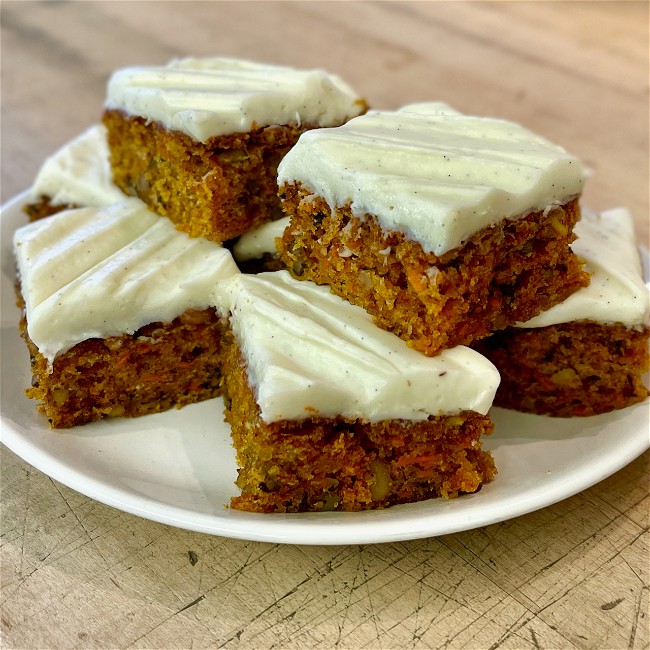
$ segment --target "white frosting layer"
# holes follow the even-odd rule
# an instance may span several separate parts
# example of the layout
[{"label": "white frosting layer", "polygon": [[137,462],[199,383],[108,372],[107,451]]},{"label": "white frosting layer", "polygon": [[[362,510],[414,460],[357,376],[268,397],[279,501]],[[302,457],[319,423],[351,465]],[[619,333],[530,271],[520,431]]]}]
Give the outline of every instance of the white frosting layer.
[{"label": "white frosting layer", "polygon": [[28,324],[28,334],[44,356],[52,363],[56,355],[89,338],[103,338],[133,332],[150,322],[169,322],[188,309],[206,309],[214,303],[212,297],[215,283],[238,272],[230,252],[218,245],[200,238],[193,239],[175,229],[169,220],[155,216],[137,199],[127,199],[121,203],[104,208],[83,208],[64,211],[32,223],[17,230],[14,237],[14,248]]},{"label": "white frosting layer", "polygon": [[474,233],[503,219],[561,204],[582,192],[583,171],[579,160],[559,147],[516,124],[492,118],[465,116],[440,103],[409,105],[396,112],[370,112],[336,128],[309,131],[301,135],[299,141],[279,164],[278,185],[298,182],[326,200],[331,208],[350,202],[353,213],[374,215],[384,230],[402,232],[422,245],[425,251],[440,255],[459,246]]},{"label": "white frosting layer", "polygon": [[289,223],[289,217],[285,217],[274,221],[268,222],[257,228],[242,235],[237,241],[233,247],[233,254],[236,261],[241,262],[261,258],[265,254],[269,253],[275,255],[277,254],[275,240],[281,236]]},{"label": "white frosting layer", "polygon": [[517,326],[528,328],[533,328],[575,321],[586,320],[607,324],[621,323],[631,328],[647,325],[650,317],[650,294],[642,276],[641,262],[636,246],[633,220],[629,212],[622,207],[597,214],[585,213],[574,229],[577,238],[572,245],[574,252],[585,261],[584,269],[591,274],[589,285],[577,291],[562,303]]},{"label": "white frosting layer", "polygon": [[30,202],[34,203],[44,196],[50,197],[50,202],[54,205],[97,206],[105,206],[124,200],[124,195],[113,182],[105,127],[101,125],[95,125],[62,147],[45,161],[38,173],[30,192]]},{"label": "white frosting layer", "polygon": [[373,421],[388,419],[424,420],[430,415],[453,414],[465,409],[487,414],[499,382],[498,372],[488,360],[465,346],[446,350],[436,357],[428,357],[410,348],[398,337],[376,327],[367,313],[332,294],[327,287],[304,281],[296,281],[285,271],[255,275],[239,275],[219,285],[217,292],[219,308],[230,311],[233,330],[248,367],[249,378],[265,421],[295,420],[317,415],[328,417],[339,415]]},{"label": "white frosting layer", "polygon": [[209,58],[205,59],[185,58],[157,67],[132,67],[116,71],[109,80],[106,107],[160,122],[167,128],[183,132],[199,141],[204,142],[211,137],[249,131],[254,124],[260,127],[276,124],[309,124],[325,127],[339,124],[361,113],[362,107],[358,97],[346,83],[337,76],[321,70],[302,70],[227,58]]}]

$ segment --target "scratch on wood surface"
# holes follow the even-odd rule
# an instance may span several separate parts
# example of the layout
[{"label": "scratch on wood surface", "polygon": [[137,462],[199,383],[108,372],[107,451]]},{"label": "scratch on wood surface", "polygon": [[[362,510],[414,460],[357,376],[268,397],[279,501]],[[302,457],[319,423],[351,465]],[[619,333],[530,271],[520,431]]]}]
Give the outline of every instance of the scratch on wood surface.
[{"label": "scratch on wood surface", "polygon": [[650,588],[645,584],[639,591],[635,601],[635,615],[632,624],[628,644],[628,650],[631,650],[634,646],[636,638],[638,624],[639,620],[646,617],[646,613],[642,608],[642,603],[644,592],[650,591]]},{"label": "scratch on wood surface", "polygon": [[203,600],[204,600],[205,596],[206,595],[202,595],[197,598],[188,604],[178,610],[177,610],[176,614],[177,614],[186,610],[192,607]]},{"label": "scratch on wood surface", "polygon": [[[385,559],[381,548],[366,548],[344,547],[329,558],[323,556],[323,561],[309,568],[300,582],[295,583],[281,596],[276,595],[260,613],[247,622],[242,621],[241,625],[245,627],[246,642],[265,646],[267,641],[282,643],[291,641],[294,645],[313,643],[315,630],[324,625],[331,627],[327,634],[329,643],[336,646],[355,644],[352,637],[362,638],[364,627],[372,628],[371,637],[386,640],[390,627],[383,629],[390,620],[385,617],[386,609],[398,601],[401,591],[389,588],[396,577],[396,571],[382,571],[389,563]],[[222,644],[231,646],[235,642],[232,632]],[[401,569],[398,577],[406,575]],[[380,575],[384,580],[377,582]]]},{"label": "scratch on wood surface", "polygon": [[488,650],[495,650],[500,647],[503,643],[520,630],[534,618],[534,615],[528,616],[523,616],[518,619],[506,630],[494,644],[490,646]]},{"label": "scratch on wood surface", "polygon": [[530,631],[532,641],[534,646],[539,650],[540,650],[540,646],[535,633],[534,629],[531,628]]},{"label": "scratch on wood surface", "polygon": [[613,609],[618,605],[624,601],[624,598],[619,598],[615,600],[601,605],[601,609],[606,611],[609,610]]},{"label": "scratch on wood surface", "polygon": [[[353,589],[349,587],[346,591],[345,603],[343,607],[343,615],[341,618],[337,618],[337,636],[334,645],[335,649],[339,647],[343,640],[343,631],[348,620],[352,599]],[[341,553],[338,553],[336,557],[340,557]],[[343,585],[348,586],[347,581]],[[332,563],[330,562],[329,566],[332,567]],[[352,579],[355,580],[356,576]]]},{"label": "scratch on wood surface", "polygon": [[[302,580],[283,595],[255,615],[251,620],[246,623],[246,627],[263,618],[267,613],[279,607],[283,601],[289,598],[298,591],[300,587],[312,581],[313,575],[309,575]],[[239,641],[245,629],[245,627],[241,627],[230,636],[222,641],[218,647],[223,648],[229,643],[236,639]],[[235,580],[237,580],[237,575],[241,572],[237,571],[235,573]]]},{"label": "scratch on wood surface", "polygon": [[368,575],[368,568],[364,559],[365,553],[359,553],[359,557],[363,574],[363,586],[365,586],[366,596],[368,600],[369,608],[369,614],[372,621],[377,639],[381,637],[380,631],[378,626],[374,603],[373,602],[373,592],[370,588],[370,579]]}]

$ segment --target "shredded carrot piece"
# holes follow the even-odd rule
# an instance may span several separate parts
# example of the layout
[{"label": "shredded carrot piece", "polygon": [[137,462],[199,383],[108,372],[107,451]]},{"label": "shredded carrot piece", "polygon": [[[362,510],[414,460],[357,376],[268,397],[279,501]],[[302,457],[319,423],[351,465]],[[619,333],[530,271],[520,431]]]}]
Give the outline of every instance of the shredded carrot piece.
[{"label": "shredded carrot piece", "polygon": [[428,280],[424,273],[418,268],[410,268],[407,272],[407,278],[409,283],[413,288],[417,292],[421,292],[427,289],[428,284]]},{"label": "shredded carrot piece", "polygon": [[418,464],[425,469],[429,469],[435,465],[438,457],[434,454],[413,454],[411,455],[405,455],[400,457],[395,464],[399,467]]},{"label": "shredded carrot piece", "polygon": [[143,376],[143,381],[148,382],[161,382],[169,380],[166,375],[158,373],[152,373],[147,375]]}]

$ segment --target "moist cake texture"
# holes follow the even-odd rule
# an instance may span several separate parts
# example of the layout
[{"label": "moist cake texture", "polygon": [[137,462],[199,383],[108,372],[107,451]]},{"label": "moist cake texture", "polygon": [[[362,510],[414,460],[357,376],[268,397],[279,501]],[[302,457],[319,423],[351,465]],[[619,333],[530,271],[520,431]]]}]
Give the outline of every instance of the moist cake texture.
[{"label": "moist cake texture", "polygon": [[522,411],[564,417],[593,415],[627,407],[645,399],[649,393],[643,377],[650,365],[648,350],[649,294],[643,280],[639,256],[636,249],[632,216],[626,209],[620,208],[597,214],[586,213],[576,227],[577,240],[573,244],[574,251],[584,260],[591,283],[560,304],[530,320],[507,329],[477,343],[474,347],[493,361],[500,371],[502,379],[495,401],[497,405]]},{"label": "moist cake texture", "polygon": [[181,230],[219,242],[230,239],[281,215],[276,182],[277,164],[303,132],[309,128],[336,126],[365,111],[365,103],[338,77],[320,70],[302,70],[223,58],[177,60],[164,67],[140,67],[117,70],[109,80],[104,123],[107,127],[114,181],[125,193],[141,197],[155,213],[169,217]]},{"label": "moist cake texture", "polygon": [[440,496],[451,497],[475,491],[496,473],[491,456],[481,448],[481,436],[492,432],[492,424],[487,416],[499,379],[493,364],[468,348],[456,347],[432,359],[408,348],[400,339],[375,327],[366,313],[311,282],[295,282],[286,271],[256,275],[240,275],[218,285],[217,307],[229,316],[229,329],[223,351],[224,400],[239,465],[238,485],[243,493],[231,501],[234,508],[263,512],[282,512],[368,509]]},{"label": "moist cake texture", "polygon": [[125,200],[124,193],[113,183],[109,157],[106,129],[101,125],[94,125],[59,149],[56,153],[49,157],[40,168],[29,192],[28,202],[24,209],[32,221],[65,209],[77,207],[106,206]]},{"label": "moist cake texture", "polygon": [[13,239],[18,269],[19,301],[24,310],[21,328],[31,354],[33,385],[27,395],[42,402],[40,407],[55,428],[64,428],[113,415],[141,415],[205,399],[219,393],[219,372],[220,320],[213,307],[212,295],[216,282],[239,272],[229,252],[216,244],[180,233],[167,221],[155,216],[136,198],[104,208],[83,208],[63,211],[18,229]]},{"label": "moist cake texture", "polygon": [[279,245],[280,259],[295,277],[329,285],[332,291],[367,310],[379,326],[393,332],[429,356],[445,348],[467,343],[531,317],[565,299],[589,280],[570,248],[573,227],[580,217],[578,201],[584,180],[579,160],[553,144],[515,124],[495,119],[465,116],[442,104],[413,105],[396,112],[370,112],[334,129],[307,131],[280,164],[278,176],[284,211],[291,219]]}]

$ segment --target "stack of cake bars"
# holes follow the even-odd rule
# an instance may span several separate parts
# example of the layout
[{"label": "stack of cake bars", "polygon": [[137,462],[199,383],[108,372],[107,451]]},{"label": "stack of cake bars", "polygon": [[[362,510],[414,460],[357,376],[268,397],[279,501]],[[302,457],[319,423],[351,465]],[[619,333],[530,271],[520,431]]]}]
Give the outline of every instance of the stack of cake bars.
[{"label": "stack of cake bars", "polygon": [[498,472],[481,439],[494,429],[488,413],[492,405],[554,416],[584,416],[625,408],[648,397],[641,377],[648,367],[648,291],[642,280],[630,214],[625,209],[581,216],[579,201],[585,177],[579,159],[511,121],[464,115],[441,103],[413,104],[396,111],[368,111],[365,102],[335,74],[221,59],[180,59],[165,66],[119,70],[111,77],[103,120],[47,160],[35,180],[26,210],[32,222],[15,232],[21,329],[30,351],[34,384],[27,391],[54,428],[67,428],[107,417],[144,415],[222,395],[239,468],[234,508],[260,512],[353,511],[475,492]]}]

